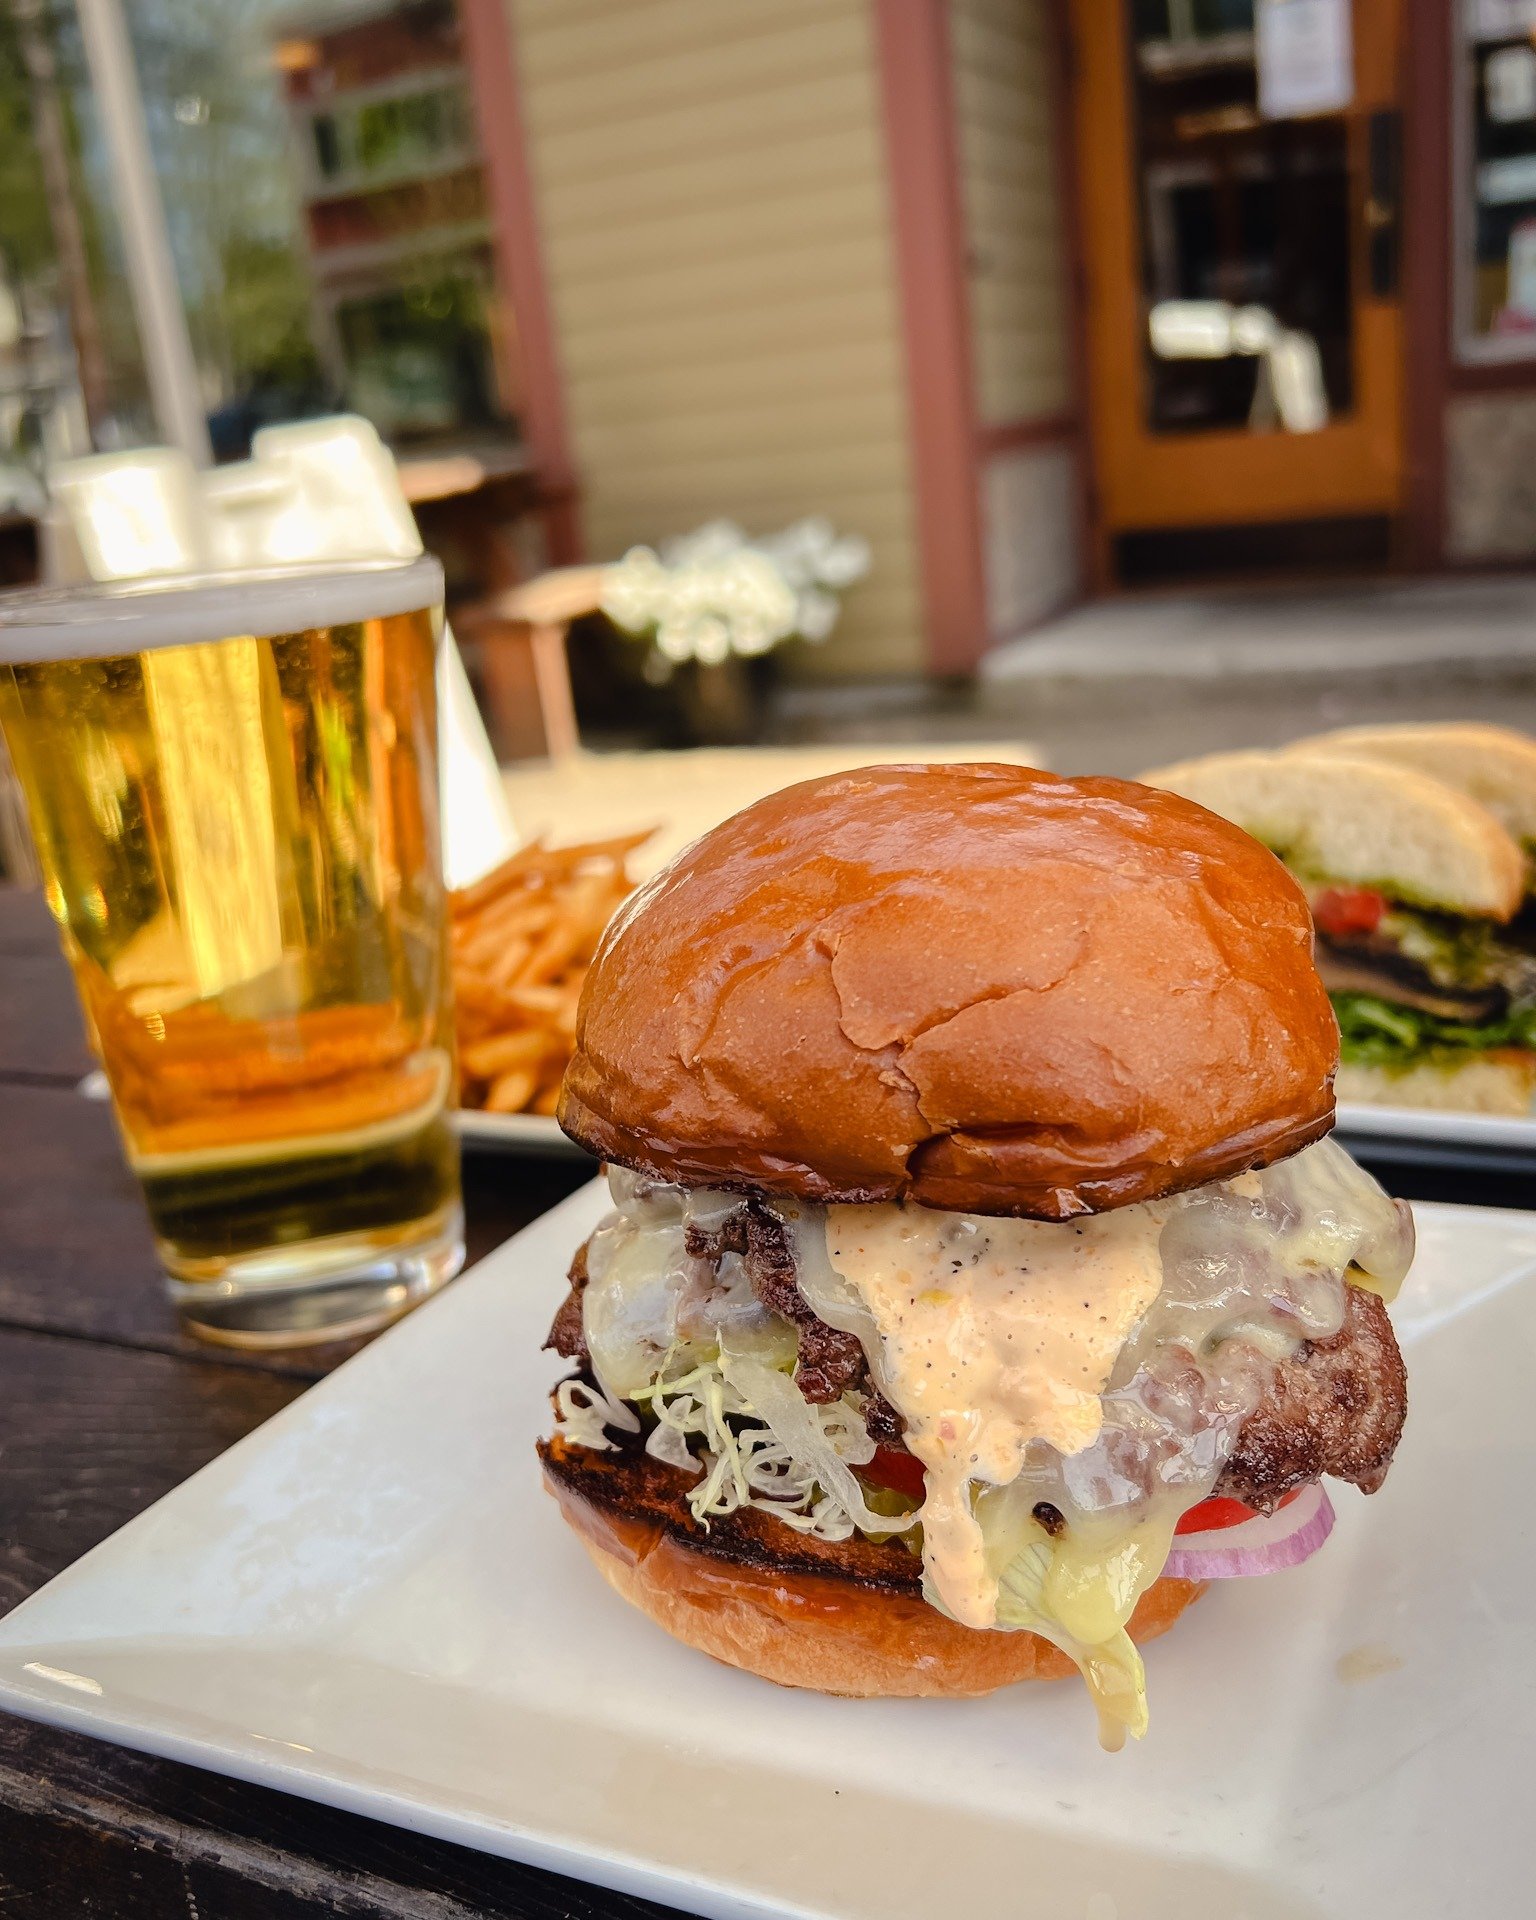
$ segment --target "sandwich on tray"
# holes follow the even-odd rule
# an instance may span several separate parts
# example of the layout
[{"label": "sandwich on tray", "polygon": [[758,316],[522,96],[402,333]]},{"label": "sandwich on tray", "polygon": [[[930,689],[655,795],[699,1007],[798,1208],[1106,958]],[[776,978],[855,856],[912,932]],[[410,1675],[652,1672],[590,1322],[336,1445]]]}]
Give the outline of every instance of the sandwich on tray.
[{"label": "sandwich on tray", "polygon": [[749,808],[694,844],[619,910],[588,975],[559,1113],[564,1129],[608,1163],[613,1208],[577,1253],[549,1344],[573,1361],[542,1456],[548,1485],[610,1585],[684,1642],[776,1682],[846,1695],[964,1695],[1080,1671],[1111,1747],[1147,1724],[1140,1642],[1166,1630],[1212,1579],[1277,1572],[1315,1552],[1331,1528],[1326,1475],[1374,1492],[1386,1474],[1405,1414],[1404,1370],[1385,1307],[1412,1259],[1412,1219],[1330,1140],[1337,1041],[1302,892],[1262,846],[1199,805],[1134,783],[974,765],[882,767],[795,786]]},{"label": "sandwich on tray", "polygon": [[1318,933],[1317,962],[1339,1019],[1343,1064],[1336,1084],[1339,1098],[1518,1115],[1528,1113],[1536,1081],[1536,959],[1520,913],[1526,885],[1526,857],[1499,819],[1458,785],[1392,759],[1354,754],[1333,740],[1324,747],[1215,754],[1144,775],[1151,784],[1186,795],[1240,825],[1282,858],[1306,892]]}]

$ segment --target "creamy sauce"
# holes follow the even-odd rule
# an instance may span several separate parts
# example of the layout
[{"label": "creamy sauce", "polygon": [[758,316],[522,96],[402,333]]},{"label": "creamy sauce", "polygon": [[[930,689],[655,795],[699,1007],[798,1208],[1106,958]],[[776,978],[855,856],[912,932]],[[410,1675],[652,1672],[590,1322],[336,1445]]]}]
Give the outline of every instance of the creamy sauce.
[{"label": "creamy sauce", "polygon": [[[869,1313],[866,1346],[878,1385],[906,1422],[906,1443],[928,1470],[922,1524],[929,1597],[967,1626],[997,1626],[999,1584],[1013,1550],[1047,1540],[1032,1511],[1045,1502],[1067,1522],[1051,1544],[1032,1606],[1080,1648],[1112,1641],[1160,1572],[1180,1516],[1209,1494],[1278,1362],[1342,1326],[1348,1270],[1391,1296],[1412,1258],[1411,1217],[1329,1139],[1272,1168],[1078,1221],[1018,1221],[900,1206],[831,1207],[821,1216],[826,1265]],[[796,1225],[805,1294],[828,1317],[818,1282],[817,1211],[803,1208]]]},{"label": "creamy sauce", "polygon": [[996,1626],[998,1582],[987,1566],[984,1538],[972,1508],[972,1483],[1007,1484],[1019,1474],[1029,1442],[1040,1440],[1068,1456],[1094,1443],[1103,1427],[1102,1396],[1126,1337],[1156,1299],[1163,1281],[1159,1246],[1165,1215],[1157,1206],[1131,1207],[1065,1224],[943,1213],[897,1206],[833,1206],[826,1211],[827,1258],[868,1308],[880,1333],[882,1390],[907,1419],[906,1444],[927,1470],[927,1496],[922,1512],[927,1572],[954,1618],[976,1629]]},{"label": "creamy sauce", "polygon": [[[794,1238],[802,1290],[821,1317],[860,1333],[876,1384],[908,1422],[907,1443],[929,1471],[921,1523],[927,1598],[968,1625],[1037,1631],[1077,1660],[1101,1714],[1101,1736],[1109,1747],[1146,1725],[1142,1665],[1125,1629],[1139,1599],[1161,1574],[1179,1518],[1212,1491],[1245,1423],[1268,1390],[1274,1364],[1342,1327],[1350,1278],[1392,1298],[1413,1256],[1412,1218],[1332,1141],[1325,1141],[1273,1167],[1088,1220],[1058,1224],[946,1215],[912,1207],[778,1208]],[[975,1291],[954,1264],[957,1235],[984,1236],[988,1250]],[[1006,1332],[1023,1332],[1031,1365],[1009,1366]],[[1049,1534],[1035,1514],[1050,1506],[1065,1524]],[[1097,1316],[1106,1295],[1115,1300],[1099,1342]]]},{"label": "creamy sauce", "polygon": [[[1413,1256],[1412,1216],[1326,1139],[1276,1166],[1156,1201],[1060,1224],[952,1214],[899,1205],[822,1207],[764,1195],[791,1239],[800,1289],[815,1314],[861,1340],[873,1382],[905,1419],[907,1444],[928,1470],[920,1522],[927,1599],[971,1627],[1035,1631],[1065,1649],[1082,1669],[1110,1747],[1146,1726],[1144,1673],[1125,1628],[1139,1598],[1161,1574],[1178,1518],[1212,1490],[1248,1417],[1268,1390],[1274,1364],[1343,1325],[1349,1280],[1392,1298]],[[772,1472],[729,1458],[731,1421],[809,1452],[765,1415],[766,1389],[794,1366],[795,1329],[757,1302],[737,1255],[711,1264],[686,1253],[687,1226],[717,1227],[743,1204],[735,1195],[665,1186],[615,1169],[609,1178],[617,1207],[591,1237],[582,1316],[596,1376],[608,1394],[642,1403],[660,1377],[689,1377],[700,1512],[727,1512],[733,1498],[838,1539],[872,1520],[847,1472],[873,1456],[856,1400],[818,1415],[816,1444],[834,1448],[794,1483],[844,1493],[786,1511]],[[729,1391],[744,1355],[758,1363],[765,1403]],[[1049,1532],[1036,1515],[1043,1503],[1061,1517]]]}]

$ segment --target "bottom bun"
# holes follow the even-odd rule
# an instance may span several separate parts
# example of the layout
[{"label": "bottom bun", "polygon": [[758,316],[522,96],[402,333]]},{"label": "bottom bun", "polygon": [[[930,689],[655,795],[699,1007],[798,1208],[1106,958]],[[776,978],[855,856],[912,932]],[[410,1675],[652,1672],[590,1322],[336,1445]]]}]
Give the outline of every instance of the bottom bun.
[{"label": "bottom bun", "polygon": [[1490,1051],[1450,1065],[1427,1061],[1398,1072],[1377,1066],[1341,1065],[1334,1084],[1338,1101],[1525,1117],[1529,1114],[1536,1089],[1536,1054],[1517,1049]]},{"label": "bottom bun", "polygon": [[[1029,1632],[977,1631],[957,1624],[921,1599],[921,1567],[913,1554],[897,1543],[817,1542],[751,1509],[715,1523],[707,1536],[692,1522],[683,1499],[689,1483],[683,1474],[639,1453],[597,1455],[557,1440],[542,1449],[548,1486],[608,1584],[673,1636],[723,1662],[784,1685],[844,1696],[975,1697],[1023,1681],[1074,1677],[1076,1665],[1054,1645]],[[1129,1624],[1132,1638],[1142,1643],[1165,1631],[1204,1589],[1204,1584],[1165,1577],[1142,1597]]]}]

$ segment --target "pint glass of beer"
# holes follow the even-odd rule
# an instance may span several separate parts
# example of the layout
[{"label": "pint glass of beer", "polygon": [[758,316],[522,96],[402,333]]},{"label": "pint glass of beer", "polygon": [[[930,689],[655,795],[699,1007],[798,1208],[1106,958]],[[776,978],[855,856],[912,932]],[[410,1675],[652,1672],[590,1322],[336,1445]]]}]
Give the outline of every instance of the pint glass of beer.
[{"label": "pint glass of beer", "polygon": [[442,569],[422,560],[192,577],[0,596],[0,720],[26,799],[48,895],[175,1302],[192,1329],[215,1341],[254,1347],[344,1337],[384,1323],[452,1276],[464,1258],[457,1150],[450,1123],[454,1076],[437,795],[435,656],[441,624]]}]

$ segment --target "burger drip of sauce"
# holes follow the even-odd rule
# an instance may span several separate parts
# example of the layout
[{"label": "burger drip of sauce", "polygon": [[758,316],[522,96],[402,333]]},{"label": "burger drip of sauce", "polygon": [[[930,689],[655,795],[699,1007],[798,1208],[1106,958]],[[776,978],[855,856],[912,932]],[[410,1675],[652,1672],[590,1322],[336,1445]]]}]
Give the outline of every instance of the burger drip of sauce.
[{"label": "burger drip of sauce", "polygon": [[[1146,1724],[1141,1662],[1124,1629],[1139,1597],[1161,1574],[1179,1518],[1208,1495],[1279,1362],[1340,1331],[1351,1281],[1391,1297],[1413,1258],[1412,1217],[1328,1139],[1269,1169],[1064,1224],[949,1213],[898,1204],[823,1207],[764,1195],[789,1235],[801,1294],[820,1320],[860,1338],[874,1383],[905,1420],[907,1445],[927,1471],[920,1521],[927,1598],[969,1627],[1035,1630],[1077,1660],[1097,1704],[1106,1746]],[[728,1194],[660,1186],[616,1169],[610,1176],[617,1209],[592,1238],[583,1317],[596,1371],[610,1390],[627,1395],[670,1354],[674,1363],[773,1332],[730,1253],[711,1274],[685,1253],[688,1222],[718,1224],[742,1203]],[[1035,1511],[1046,1506],[1061,1517],[1047,1531]],[[793,1337],[773,1365],[793,1365]]]},{"label": "burger drip of sauce", "polygon": [[[926,1589],[932,1602],[973,1628],[1028,1625],[1076,1658],[1096,1699],[1106,1746],[1145,1724],[1140,1661],[1124,1630],[1139,1598],[1159,1577],[1181,1516],[1208,1496],[1279,1362],[1340,1331],[1351,1281],[1392,1297],[1413,1259],[1412,1215],[1327,1140],[1275,1166],[1157,1201],[1065,1224],[949,1214],[905,1206],[778,1206],[793,1236],[803,1293],[824,1318],[862,1332],[875,1384],[906,1420],[906,1443],[927,1469],[921,1520]],[[998,1612],[1011,1572],[1035,1557],[1027,1614]],[[1035,1509],[1052,1508],[1062,1521],[1047,1532]]]},{"label": "burger drip of sauce", "polygon": [[1097,1441],[1103,1426],[1102,1396],[1125,1340],[1156,1299],[1163,1281],[1159,1246],[1166,1215],[1158,1205],[1136,1206],[1066,1224],[927,1212],[906,1206],[829,1207],[824,1226],[827,1258],[872,1313],[880,1338],[881,1389],[906,1419],[906,1444],[927,1470],[922,1514],[926,1570],[950,1614],[964,1625],[983,1630],[997,1625],[998,1584],[972,1504],[972,1486],[1015,1480],[1030,1442],[1040,1441],[1063,1455],[1076,1455]]}]

